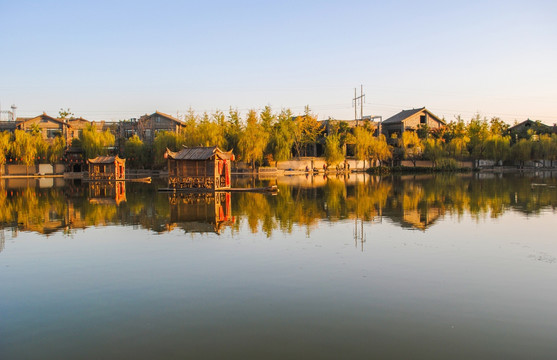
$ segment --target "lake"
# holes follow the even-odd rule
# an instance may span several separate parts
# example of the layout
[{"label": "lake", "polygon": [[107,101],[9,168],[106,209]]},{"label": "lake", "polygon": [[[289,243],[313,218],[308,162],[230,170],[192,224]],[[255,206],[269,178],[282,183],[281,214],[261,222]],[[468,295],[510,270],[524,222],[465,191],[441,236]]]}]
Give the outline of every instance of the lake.
[{"label": "lake", "polygon": [[92,184],[58,179],[12,179],[0,181],[0,359],[43,359],[66,358],[93,359],[163,359],[408,358],[519,358],[554,359],[557,351],[557,187],[557,173],[543,172],[520,174],[453,174],[386,176],[352,175],[345,177],[301,176],[264,179],[236,178],[235,186],[279,185],[278,195],[258,193],[166,194],[155,191],[165,183]]}]

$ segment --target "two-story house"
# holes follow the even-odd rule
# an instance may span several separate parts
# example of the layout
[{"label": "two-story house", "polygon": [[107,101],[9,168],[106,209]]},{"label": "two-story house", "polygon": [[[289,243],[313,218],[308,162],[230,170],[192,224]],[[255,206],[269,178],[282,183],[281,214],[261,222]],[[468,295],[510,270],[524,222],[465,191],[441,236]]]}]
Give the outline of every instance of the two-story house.
[{"label": "two-story house", "polygon": [[389,139],[394,133],[399,137],[406,131],[416,131],[421,126],[427,126],[428,129],[432,130],[441,128],[446,125],[444,121],[432,113],[424,107],[416,109],[404,110],[396,114],[382,122],[382,133]]}]

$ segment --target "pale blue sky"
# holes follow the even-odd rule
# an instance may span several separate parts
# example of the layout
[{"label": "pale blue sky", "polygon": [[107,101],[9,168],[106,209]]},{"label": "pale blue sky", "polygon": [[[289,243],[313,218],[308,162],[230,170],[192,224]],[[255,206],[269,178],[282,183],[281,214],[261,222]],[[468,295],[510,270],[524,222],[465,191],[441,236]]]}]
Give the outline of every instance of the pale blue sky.
[{"label": "pale blue sky", "polygon": [[94,120],[115,120],[134,117],[157,110],[174,114],[183,113],[190,107],[199,112],[236,107],[245,113],[250,108],[259,109],[268,104],[278,111],[282,107],[291,107],[296,114],[307,104],[322,118],[352,119],[355,115],[350,103],[355,88],[363,84],[366,97],[364,113],[387,117],[405,108],[425,106],[448,120],[461,113],[468,120],[476,111],[486,116],[499,116],[509,123],[529,117],[553,124],[557,119],[557,1],[392,1],[204,1],[0,1],[2,55],[0,59],[0,100],[3,110],[15,102],[20,116],[34,115],[43,111],[55,115],[60,107],[69,108],[77,115]]}]

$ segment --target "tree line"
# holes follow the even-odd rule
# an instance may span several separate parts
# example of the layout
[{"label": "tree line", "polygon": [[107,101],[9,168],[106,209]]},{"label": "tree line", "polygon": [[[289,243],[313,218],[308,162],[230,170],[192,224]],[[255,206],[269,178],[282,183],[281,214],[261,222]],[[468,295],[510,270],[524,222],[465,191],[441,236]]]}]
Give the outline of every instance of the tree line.
[{"label": "tree line", "polygon": [[[288,160],[294,157],[323,155],[331,167],[343,162],[347,156],[368,161],[375,165],[393,165],[404,159],[412,161],[431,160],[436,167],[448,168],[457,167],[457,160],[487,159],[502,163],[507,160],[518,161],[522,164],[530,160],[557,160],[557,135],[538,127],[518,133],[511,133],[509,125],[495,117],[488,120],[477,115],[466,123],[460,116],[440,129],[430,129],[422,125],[415,131],[404,131],[401,136],[394,135],[387,139],[383,134],[377,135],[377,123],[362,121],[363,126],[351,127],[347,122],[329,119],[326,129],[307,105],[302,116],[294,116],[289,108],[275,113],[269,105],[261,111],[251,110],[243,117],[238,110],[232,108],[226,113],[219,110],[212,113],[198,114],[190,109],[183,120],[184,125],[178,133],[167,131],[157,132],[152,143],[143,142],[137,134],[127,139],[117,139],[109,130],[101,131],[90,123],[70,145],[82,151],[87,159],[106,154],[116,148],[120,156],[127,159],[128,166],[135,168],[163,167],[165,163],[164,156],[166,149],[177,151],[184,146],[217,146],[223,150],[233,150],[238,160],[251,165],[273,165],[277,161]],[[0,165],[9,162],[31,165],[38,162],[56,163],[63,159],[66,145],[62,135],[45,142],[38,126],[33,125],[29,131],[17,130],[13,133],[0,133]]]},{"label": "tree line", "polygon": [[329,119],[327,129],[318,120],[307,105],[302,116],[293,116],[291,109],[284,109],[275,114],[269,105],[260,112],[249,110],[244,120],[236,109],[230,109],[227,115],[221,111],[199,115],[190,110],[186,116],[184,129],[178,133],[161,131],[156,134],[152,145],[143,143],[137,135],[127,139],[121,147],[121,155],[130,161],[130,165],[140,167],[163,166],[166,147],[175,152],[183,146],[217,146],[224,150],[233,150],[239,160],[252,165],[266,165],[273,166],[275,161],[289,160],[294,157],[323,155],[329,165],[333,166],[343,162],[347,156],[366,161],[376,165],[393,165],[404,159],[415,162],[419,160],[430,160],[438,168],[456,168],[458,160],[486,159],[501,163],[507,160],[518,161],[522,164],[530,160],[557,160],[557,134],[552,134],[550,130],[540,131],[541,127],[517,133],[509,131],[509,125],[496,117],[489,119],[476,115],[466,123],[460,116],[440,129],[430,129],[423,124],[415,131],[404,131],[400,137],[395,134],[388,139],[377,131],[377,123],[363,121],[361,126],[351,127],[348,122]]},{"label": "tree line", "polygon": [[[67,148],[65,140],[61,133],[48,140],[44,139],[41,128],[36,124],[33,124],[28,131],[24,130],[16,129],[13,133],[8,131],[0,132],[0,165],[8,163],[19,164],[31,166],[37,163],[48,163],[53,164],[63,162]],[[94,124],[90,124],[83,129],[78,139],[73,139],[71,145],[81,149],[88,158],[100,155],[104,155],[108,154],[115,143],[115,137],[109,130],[101,131],[96,128]]]},{"label": "tree line", "polygon": [[223,111],[218,110],[211,114],[205,113],[200,115],[191,110],[185,115],[184,125],[180,132],[160,131],[156,133],[152,144],[144,143],[136,134],[121,142],[120,151],[122,156],[128,159],[131,166],[140,167],[163,166],[165,162],[163,155],[167,148],[173,151],[177,151],[184,146],[217,146],[223,150],[234,150],[237,159],[253,166],[267,164],[271,164],[276,161],[287,160],[294,156],[317,156],[316,146],[323,134],[323,127],[307,105],[303,115],[294,116],[290,109],[282,109],[279,113],[274,113],[269,105],[260,112],[249,110],[244,119],[237,109],[230,109],[226,115]]}]

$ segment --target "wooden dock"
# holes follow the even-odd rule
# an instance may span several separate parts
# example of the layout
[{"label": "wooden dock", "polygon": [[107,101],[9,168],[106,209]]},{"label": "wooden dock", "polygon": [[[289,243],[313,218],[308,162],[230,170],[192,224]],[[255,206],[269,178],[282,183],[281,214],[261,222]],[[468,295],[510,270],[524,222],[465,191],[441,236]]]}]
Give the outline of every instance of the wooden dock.
[{"label": "wooden dock", "polygon": [[279,190],[276,184],[268,187],[248,188],[234,188],[220,189],[216,190],[208,188],[159,188],[158,191],[161,192],[166,192],[170,193],[179,192],[235,192],[262,192],[277,193]]},{"label": "wooden dock", "polygon": [[128,179],[130,178],[122,179],[96,179],[86,178],[82,179],[82,181],[87,182],[134,182],[147,183],[151,183],[151,177],[147,177],[143,178],[134,178]]}]

